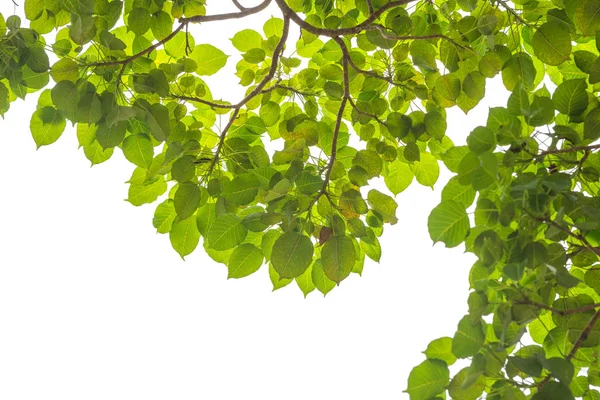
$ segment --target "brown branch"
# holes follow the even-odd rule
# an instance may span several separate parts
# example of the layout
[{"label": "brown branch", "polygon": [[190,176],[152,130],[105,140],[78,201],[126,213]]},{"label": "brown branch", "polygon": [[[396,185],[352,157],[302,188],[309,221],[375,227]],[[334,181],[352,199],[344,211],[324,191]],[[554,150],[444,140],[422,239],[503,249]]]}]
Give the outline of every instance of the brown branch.
[{"label": "brown branch", "polygon": [[[185,27],[187,23],[180,23],[180,25],[167,36],[161,40],[145,49],[129,57],[122,60],[117,60],[101,62],[96,62],[85,65],[87,67],[96,67],[101,66],[122,65],[122,71],[130,63],[136,59],[140,57],[153,51],[159,47],[163,45],[175,37],[175,35]],[[119,74],[122,75],[122,73]]]},{"label": "brown branch", "polygon": [[417,0],[399,0],[391,1],[373,13],[363,22],[355,26],[351,27],[334,29],[320,28],[312,25],[303,20],[301,17],[288,6],[285,0],[274,0],[281,10],[283,14],[287,16],[303,29],[316,35],[325,36],[334,38],[345,35],[354,35],[370,28],[371,24],[379,18],[384,12],[393,8],[407,4]]},{"label": "brown branch", "polygon": [[272,57],[271,64],[268,74],[263,79],[253,90],[234,106],[233,112],[228,123],[221,133],[215,154],[211,163],[207,171],[207,176],[211,175],[220,158],[220,153],[223,147],[226,136],[234,121],[237,117],[241,109],[246,103],[259,94],[260,94],[264,87],[272,80],[276,73],[280,58],[285,46],[288,36],[290,24],[290,19],[284,15],[284,22],[282,36],[275,49]]},{"label": "brown branch", "polygon": [[217,103],[213,101],[206,100],[198,97],[192,96],[179,95],[175,94],[171,94],[170,97],[181,100],[190,101],[201,103],[209,106],[213,108],[228,109],[232,109],[236,108],[236,105],[229,104],[225,104]]},{"label": "brown branch", "polygon": [[530,305],[543,309],[550,311],[555,314],[563,316],[592,311],[599,307],[600,307],[600,303],[596,303],[587,305],[582,307],[564,310],[561,310],[554,307],[548,306],[544,304],[533,301],[527,298],[522,299],[513,302],[517,304]]},{"label": "brown branch", "polygon": [[[235,12],[213,15],[201,16],[201,15],[188,18],[181,18],[178,20],[182,23],[197,23],[219,21],[243,18],[250,15],[257,13],[267,8],[271,1],[272,0],[265,0],[257,6],[251,7],[242,7],[239,12]],[[236,3],[234,0],[234,4]]]},{"label": "brown branch", "polygon": [[547,155],[554,154],[570,153],[574,152],[583,151],[588,152],[592,151],[596,149],[600,149],[600,144],[596,144],[598,145],[579,146],[575,146],[567,148],[559,149],[555,149],[543,151],[537,155],[533,155],[536,157],[543,157]]},{"label": "brown branch", "polygon": [[338,37],[333,37],[333,39],[340,47],[342,51],[343,81],[343,87],[344,91],[340,106],[336,118],[336,122],[333,134],[331,152],[330,158],[325,170],[325,174],[322,186],[318,193],[311,201],[309,205],[306,209],[310,215],[313,206],[319,199],[323,195],[327,196],[327,191],[329,184],[330,178],[337,155],[337,144],[346,103],[350,100],[349,77],[349,72],[348,61],[350,55],[346,46],[342,39]]},{"label": "brown branch", "polygon": [[86,65],[86,67],[92,67],[118,65],[122,66],[118,76],[118,80],[122,76],[127,65],[136,59],[155,50],[175,37],[175,35],[190,23],[196,23],[227,20],[232,19],[242,18],[261,11],[267,7],[270,4],[271,0],[266,0],[257,6],[245,9],[239,12],[202,16],[197,16],[189,18],[182,18],[179,20],[180,24],[167,36],[156,43],[141,51],[125,59],[91,63]]},{"label": "brown branch", "polygon": [[373,5],[372,0],[367,0],[368,10],[369,8],[369,13],[372,14],[374,13],[374,9]]}]

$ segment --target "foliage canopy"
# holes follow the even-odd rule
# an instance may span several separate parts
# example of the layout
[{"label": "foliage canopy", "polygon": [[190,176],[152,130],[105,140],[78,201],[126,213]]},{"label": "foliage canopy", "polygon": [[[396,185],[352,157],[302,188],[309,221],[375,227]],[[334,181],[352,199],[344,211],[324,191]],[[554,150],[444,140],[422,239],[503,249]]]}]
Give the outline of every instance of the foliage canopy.
[{"label": "foliage canopy", "polygon": [[[86,157],[95,165],[108,160],[117,147],[134,166],[127,200],[135,206],[159,201],[152,223],[159,233],[168,234],[173,247],[183,258],[201,244],[212,259],[227,265],[230,279],[248,276],[267,263],[275,290],[295,281],[305,295],[316,289],[326,294],[352,273],[361,273],[366,257],[378,262],[381,252],[379,240],[385,225],[397,223],[395,197],[414,181],[432,187],[438,179],[440,164],[455,174],[443,189],[440,204],[432,210],[427,224],[432,239],[449,247],[463,245],[478,258],[470,273],[469,313],[458,324],[455,336],[433,340],[425,351],[426,360],[410,373],[407,391],[412,399],[551,399],[600,399],[600,245],[600,45],[600,0],[266,0],[252,7],[233,0],[234,12],[214,15],[202,0],[24,0],[26,24],[17,15],[0,16],[0,115],[9,111],[11,101],[41,91],[29,128],[38,147],[56,142],[69,122],[77,126],[77,137]],[[273,2],[281,14],[265,20],[262,32],[244,28],[231,36],[232,45],[241,53],[235,72],[247,94],[238,101],[215,99],[203,78],[220,72],[230,57],[210,43],[196,43],[189,26],[243,17],[261,12]],[[466,145],[455,145],[447,135],[446,108],[457,106],[467,114],[485,95],[486,80],[498,76],[511,94],[505,107],[491,108],[486,122],[469,133]],[[373,179],[382,177],[390,195],[371,187]],[[459,359],[468,359],[468,366],[457,371],[450,368]],[[302,29],[298,40],[289,39],[294,25]]]}]

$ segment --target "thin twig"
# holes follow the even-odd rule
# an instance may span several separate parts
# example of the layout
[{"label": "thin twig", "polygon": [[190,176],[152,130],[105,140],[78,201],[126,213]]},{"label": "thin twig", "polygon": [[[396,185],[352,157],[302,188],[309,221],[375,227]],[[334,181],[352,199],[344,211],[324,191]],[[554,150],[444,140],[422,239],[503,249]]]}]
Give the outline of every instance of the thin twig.
[{"label": "thin twig", "polygon": [[373,24],[366,30],[377,30],[381,33],[382,37],[388,40],[396,40],[400,41],[407,40],[421,40],[438,39],[442,39],[448,41],[456,46],[469,51],[474,52],[472,48],[461,44],[457,42],[453,39],[443,34],[434,34],[418,36],[409,35],[401,36],[396,35],[388,33],[386,28],[384,26],[377,24]]},{"label": "thin twig", "polygon": [[531,25],[530,24],[523,20],[518,13],[503,0],[497,0],[497,2],[501,4],[508,12],[514,16],[516,20],[525,25],[529,27]]},{"label": "thin twig", "polygon": [[583,342],[587,339],[594,326],[600,317],[600,310],[598,310],[591,319],[587,325],[583,330],[569,353],[566,357],[567,361],[573,358],[577,351],[581,346]]},{"label": "thin twig", "polygon": [[333,37],[333,40],[336,41],[342,50],[343,82],[343,87],[344,91],[340,106],[336,118],[336,122],[333,134],[331,152],[330,158],[325,170],[325,174],[322,186],[318,193],[311,201],[309,205],[306,209],[310,215],[313,206],[319,199],[323,195],[327,196],[327,191],[331,175],[337,156],[337,144],[346,103],[350,100],[349,77],[349,66],[348,61],[350,55],[346,46],[342,39],[338,37]]},{"label": "thin twig", "polygon": [[379,117],[374,114],[366,112],[363,111],[359,109],[351,97],[349,97],[348,100],[349,103],[352,107],[357,113],[362,115],[367,116],[375,120],[381,125],[383,126],[387,126],[386,122],[382,121]]}]

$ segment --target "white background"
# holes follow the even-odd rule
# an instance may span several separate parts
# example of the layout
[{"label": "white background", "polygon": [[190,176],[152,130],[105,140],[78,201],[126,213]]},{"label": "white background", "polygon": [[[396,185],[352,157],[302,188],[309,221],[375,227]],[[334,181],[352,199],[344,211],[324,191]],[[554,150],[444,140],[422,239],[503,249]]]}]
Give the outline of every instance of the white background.
[{"label": "white background", "polygon": [[[439,193],[449,175],[444,174],[436,186],[436,191],[415,184],[397,198],[399,224],[386,228],[382,240],[383,255],[380,264],[367,261],[362,278],[354,274],[325,297],[315,291],[305,299],[294,284],[272,293],[266,266],[243,280],[227,280],[226,267],[211,260],[200,247],[183,261],[171,247],[167,236],[156,234],[151,222],[156,203],[137,208],[126,202],[128,180],[133,169],[118,148],[110,161],[93,168],[78,148],[74,130],[69,127],[58,142],[37,152],[29,131],[29,120],[36,103],[34,95],[15,103],[0,124],[0,170],[3,174],[0,192],[0,399],[238,399],[391,399],[408,398],[404,391],[410,370],[425,359],[422,352],[433,338],[453,335],[458,321],[467,312],[468,272],[474,259],[457,248],[433,247],[426,228],[428,212],[439,202]],[[238,54],[227,39],[244,26],[258,30],[270,15],[281,16],[273,6],[257,16],[241,21],[217,23],[196,29],[196,43],[213,43],[232,56]],[[497,82],[488,82],[488,99],[467,117],[452,109],[448,133],[459,145],[473,127],[485,123],[488,105],[504,104],[506,97]],[[232,74],[237,58],[231,57],[224,73],[211,80],[213,94],[233,100],[241,93]],[[234,9],[226,1],[211,1],[208,12],[212,14]],[[0,10],[6,18],[14,10],[10,0],[2,0]]]}]

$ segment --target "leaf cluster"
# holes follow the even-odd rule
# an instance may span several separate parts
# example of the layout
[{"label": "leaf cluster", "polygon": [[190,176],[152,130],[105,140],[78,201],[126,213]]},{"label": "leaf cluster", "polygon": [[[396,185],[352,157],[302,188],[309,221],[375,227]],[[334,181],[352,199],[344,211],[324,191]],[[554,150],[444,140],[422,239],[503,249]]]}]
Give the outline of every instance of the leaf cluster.
[{"label": "leaf cluster", "polygon": [[[76,126],[78,141],[92,164],[103,163],[119,150],[134,165],[127,200],[135,206],[158,202],[152,223],[159,233],[168,235],[173,247],[183,258],[201,245],[210,257],[227,266],[229,278],[246,277],[267,264],[274,291],[295,281],[305,296],[316,289],[325,295],[352,273],[361,274],[367,258],[378,262],[381,256],[380,238],[386,225],[398,223],[395,197],[414,182],[433,188],[443,166],[454,174],[441,193],[441,203],[430,212],[428,227],[432,240],[453,247],[461,245],[478,257],[470,272],[469,312],[459,323],[454,336],[435,339],[424,352],[427,359],[409,374],[407,392],[413,399],[598,398],[600,382],[600,218],[600,50],[596,40],[600,25],[600,0],[420,0],[265,0],[251,8],[233,0],[234,12],[214,15],[204,0],[25,0],[26,28],[18,16],[0,17],[0,116],[9,111],[11,101],[41,91],[29,128],[38,147],[56,142],[69,122]],[[240,99],[218,99],[203,78],[218,73],[232,58],[210,43],[196,43],[189,26],[245,17],[263,11],[273,3],[281,15],[266,19],[261,31],[245,28],[231,34],[237,77],[246,94]],[[511,93],[506,106],[491,108],[486,122],[469,133],[466,145],[456,145],[447,134],[446,108],[457,107],[467,114],[486,96],[486,81],[497,77]],[[469,366],[451,375],[450,367],[458,359],[469,359]],[[388,193],[373,187],[382,177]],[[298,40],[289,38],[295,26],[302,31]]]}]

